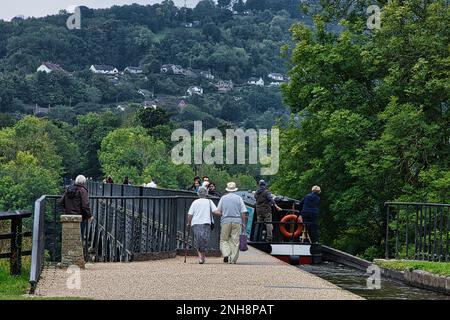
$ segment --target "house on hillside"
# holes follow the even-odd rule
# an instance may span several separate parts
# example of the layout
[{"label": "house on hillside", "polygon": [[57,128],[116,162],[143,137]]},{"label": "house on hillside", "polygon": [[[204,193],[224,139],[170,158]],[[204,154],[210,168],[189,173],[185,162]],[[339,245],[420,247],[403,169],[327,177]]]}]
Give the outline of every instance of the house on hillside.
[{"label": "house on hillside", "polygon": [[48,114],[50,110],[50,105],[48,108],[44,108],[39,106],[36,104],[34,109],[33,110],[33,114],[36,116],[44,116]]},{"label": "house on hillside", "polygon": [[254,77],[250,78],[247,82],[247,84],[251,85],[264,86],[264,80],[260,77],[259,79]]},{"label": "house on hillside", "polygon": [[268,75],[268,79],[269,78],[276,81],[283,82],[287,80],[285,76],[283,74],[277,73],[271,73]]},{"label": "house on hillside", "polygon": [[42,62],[42,64],[37,68],[37,72],[44,72],[48,74],[54,71],[65,71],[65,70],[61,68],[58,64],[56,64],[49,62]]},{"label": "house on hillside", "polygon": [[118,105],[116,108],[117,111],[124,112],[128,109],[128,106],[126,105]]},{"label": "house on hillside", "polygon": [[218,88],[218,92],[221,93],[225,93],[230,91],[233,90],[234,86],[233,82],[231,80],[227,81],[225,80],[221,80],[217,83],[216,87]]},{"label": "house on hillside", "polygon": [[144,89],[139,89],[137,92],[141,95],[146,99],[149,98],[153,98],[153,93],[148,90]]},{"label": "house on hillside", "polygon": [[177,103],[177,107],[181,110],[183,110],[187,105],[186,101],[183,99],[182,99]]},{"label": "house on hillside", "polygon": [[202,71],[201,70],[200,75],[203,77],[210,80],[214,80],[215,77],[214,76],[210,71]]},{"label": "house on hillside", "polygon": [[182,66],[178,65],[170,64],[164,64],[163,66],[162,64],[160,71],[164,74],[177,74],[175,75],[184,74],[184,72],[185,72]]},{"label": "house on hillside", "polygon": [[203,95],[203,88],[199,86],[192,86],[190,87],[189,87],[187,91],[186,90],[188,96],[191,96],[195,94],[199,95]]},{"label": "house on hillside", "polygon": [[142,74],[143,72],[142,68],[138,67],[133,67],[129,66],[124,69],[124,73],[135,74]]},{"label": "house on hillside", "polygon": [[143,106],[144,110],[145,109],[151,108],[155,110],[157,109],[157,102],[156,100],[153,100],[149,101],[144,101]]},{"label": "house on hillside", "polygon": [[104,65],[92,65],[89,70],[96,74],[117,75],[119,73],[118,69],[112,66]]}]

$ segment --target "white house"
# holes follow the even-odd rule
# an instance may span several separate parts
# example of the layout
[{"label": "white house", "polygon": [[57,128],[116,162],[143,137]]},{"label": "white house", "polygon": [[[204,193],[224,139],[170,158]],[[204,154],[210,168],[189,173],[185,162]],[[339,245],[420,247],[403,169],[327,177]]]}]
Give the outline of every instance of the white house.
[{"label": "white house", "polygon": [[125,112],[127,110],[128,106],[126,105],[119,105],[116,107],[116,111],[117,110],[121,112]]},{"label": "white house", "polygon": [[212,80],[215,78],[213,74],[209,71],[202,71],[201,70],[200,75],[203,77],[207,79]]},{"label": "white house", "polygon": [[192,86],[188,88],[187,92],[188,96],[192,96],[193,94],[202,95],[203,93],[203,88],[202,88],[199,86]]},{"label": "white house", "polygon": [[161,66],[161,73],[168,74],[184,74],[184,70],[182,66],[178,65],[170,64],[166,64]]},{"label": "white house", "polygon": [[33,114],[36,116],[40,116],[40,115],[44,116],[48,114],[50,110],[50,105],[48,108],[44,108],[39,106],[36,104],[34,110],[33,109]]},{"label": "white house", "polygon": [[264,86],[264,80],[261,78],[255,78],[253,77],[249,79],[247,83],[250,85]]},{"label": "white house", "polygon": [[284,75],[277,73],[271,73],[268,75],[268,79],[269,78],[276,81],[286,81],[286,77]]},{"label": "white house", "polygon": [[119,72],[117,68],[111,66],[103,65],[92,65],[90,68],[90,70],[94,73],[98,74],[117,75]]},{"label": "white house", "polygon": [[216,86],[217,86],[219,94],[220,93],[225,93],[230,91],[233,90],[234,86],[233,82],[230,80],[228,81],[220,80]]},{"label": "white house", "polygon": [[151,108],[155,110],[157,109],[157,101],[144,101],[143,106],[144,110],[145,109]]},{"label": "white house", "polygon": [[138,67],[134,67],[128,66],[130,67],[126,67],[124,70],[125,73],[136,74],[142,74],[143,72],[142,68]]},{"label": "white house", "polygon": [[57,64],[52,63],[48,62],[42,62],[42,64],[37,68],[37,72],[43,72],[50,73],[54,71],[65,71]]},{"label": "white house", "polygon": [[153,98],[153,93],[148,90],[144,89],[139,89],[137,92],[145,98]]},{"label": "white house", "polygon": [[281,84],[281,82],[272,82],[268,85],[271,87],[279,87]]}]

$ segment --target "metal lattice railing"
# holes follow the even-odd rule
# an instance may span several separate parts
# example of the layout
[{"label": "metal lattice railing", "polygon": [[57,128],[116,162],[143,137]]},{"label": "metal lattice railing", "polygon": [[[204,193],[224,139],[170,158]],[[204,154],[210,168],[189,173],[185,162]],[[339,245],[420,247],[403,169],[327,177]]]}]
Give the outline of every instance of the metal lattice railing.
[{"label": "metal lattice railing", "polygon": [[436,261],[450,261],[449,244],[450,246],[450,204],[421,203],[409,202],[385,202],[386,214],[386,229],[385,252],[386,258],[406,259]]},{"label": "metal lattice railing", "polygon": [[[188,247],[192,249],[192,242],[186,238],[186,217],[190,204],[199,197],[192,192],[163,189],[154,189],[142,187],[98,183],[90,181],[87,185],[90,197],[90,205],[94,218],[91,222],[83,222],[81,227],[85,259],[91,261],[119,261],[126,262],[139,259],[152,259],[159,255],[176,254],[177,250],[183,249],[187,240]],[[55,264],[61,260],[61,232],[60,217],[62,210],[58,203],[60,196],[44,196],[35,202],[34,218],[32,262],[30,276],[31,292],[34,292],[43,268],[46,264]],[[212,232],[210,248],[217,251],[219,247],[219,227]],[[215,222],[219,226],[217,218]]]}]

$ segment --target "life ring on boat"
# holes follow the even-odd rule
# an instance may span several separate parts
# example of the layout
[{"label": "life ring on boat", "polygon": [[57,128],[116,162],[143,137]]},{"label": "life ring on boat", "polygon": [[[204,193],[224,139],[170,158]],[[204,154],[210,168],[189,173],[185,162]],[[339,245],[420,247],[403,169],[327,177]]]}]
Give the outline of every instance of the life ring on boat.
[{"label": "life ring on boat", "polygon": [[294,238],[299,237],[303,229],[303,225],[301,224],[302,220],[301,218],[294,214],[291,214],[287,215],[281,219],[281,222],[289,222],[293,221],[298,222],[297,228],[294,233],[286,231],[286,225],[284,224],[280,224],[280,231],[284,236],[289,238],[294,237]]}]

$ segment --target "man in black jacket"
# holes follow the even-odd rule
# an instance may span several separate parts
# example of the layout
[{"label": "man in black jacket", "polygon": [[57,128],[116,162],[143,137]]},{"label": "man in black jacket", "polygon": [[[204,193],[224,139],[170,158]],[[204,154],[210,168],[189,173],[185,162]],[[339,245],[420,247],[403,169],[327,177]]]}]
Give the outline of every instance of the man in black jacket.
[{"label": "man in black jacket", "polygon": [[[259,188],[256,192],[254,196],[256,200],[256,208],[257,222],[272,222],[272,205],[277,211],[282,209],[278,206],[277,206],[270,192],[267,188],[267,184],[264,180],[260,180],[259,184]],[[266,223],[266,241],[270,242],[273,238],[273,225],[270,223]]]},{"label": "man in black jacket", "polygon": [[89,196],[88,191],[86,187],[86,179],[83,175],[76,176],[75,184],[68,187],[65,192],[60,201],[63,208],[64,214],[69,215],[82,215],[81,233],[84,237],[84,233],[87,226],[87,221],[91,221],[93,218],[90,207],[89,202]]},{"label": "man in black jacket", "polygon": [[307,225],[308,233],[310,237],[312,243],[319,243],[319,235],[317,227],[317,221],[318,211],[320,203],[320,198],[319,196],[321,192],[321,187],[317,186],[312,187],[312,192],[306,195],[299,205],[302,218],[305,223],[309,223]]}]

